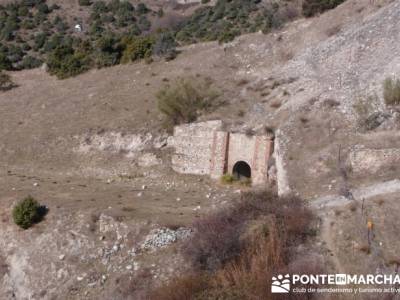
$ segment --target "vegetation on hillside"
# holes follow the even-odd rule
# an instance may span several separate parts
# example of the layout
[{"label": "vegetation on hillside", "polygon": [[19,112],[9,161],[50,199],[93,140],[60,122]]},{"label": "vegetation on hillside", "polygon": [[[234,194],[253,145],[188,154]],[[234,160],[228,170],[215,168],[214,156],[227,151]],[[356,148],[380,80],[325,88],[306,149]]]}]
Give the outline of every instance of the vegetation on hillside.
[{"label": "vegetation on hillside", "polygon": [[302,7],[304,16],[309,17],[322,13],[328,10],[332,9],[346,1],[344,0],[305,0],[303,3]]},{"label": "vegetation on hillside", "polygon": [[7,74],[1,71],[0,72],[0,91],[5,91],[10,89],[14,87],[15,85],[12,80],[10,76]]},{"label": "vegetation on hillside", "polygon": [[15,224],[16,224],[23,229],[27,229],[42,219],[46,212],[46,209],[42,206],[33,198],[33,197],[29,196],[24,199],[15,205],[12,212],[13,217]]},{"label": "vegetation on hillside", "polygon": [[204,6],[197,10],[188,20],[183,23],[176,36],[179,41],[186,43],[192,43],[200,41],[210,41],[217,40],[220,42],[228,42],[232,40],[237,36],[246,33],[255,32],[261,30],[266,33],[272,29],[277,28],[287,21],[298,16],[297,10],[287,2],[280,4],[277,2],[272,2],[268,4],[264,4],[259,0],[217,0],[215,6]]},{"label": "vegetation on hillside", "polygon": [[201,113],[219,105],[220,103],[216,100],[220,94],[212,87],[212,81],[209,79],[179,78],[170,85],[164,87],[157,93],[158,105],[159,110],[165,115],[166,127],[170,128],[174,125],[192,122],[196,120],[200,113]]},{"label": "vegetation on hillside", "polygon": [[[165,16],[163,10],[151,11],[143,2],[134,5],[127,1],[113,0],[79,0],[79,5],[90,13],[88,20],[81,20],[75,16],[72,22],[62,15],[59,5],[48,5],[45,0],[20,0],[0,6],[0,70],[18,70],[36,68],[46,61],[50,73],[62,78],[76,75],[94,67],[100,68],[143,59],[150,61],[150,57],[154,55],[171,59],[175,58],[177,42],[182,44],[216,40],[220,42],[227,42],[242,34],[261,30],[266,33],[292,19],[296,18],[299,13],[298,8],[289,1],[263,3],[259,0],[217,0],[215,6],[203,5],[177,27],[152,30],[151,20]],[[310,16],[336,6],[345,0],[306,0],[303,5],[304,15]]]},{"label": "vegetation on hillside", "polygon": [[31,1],[19,1],[0,7],[0,70],[17,70],[35,68],[46,62],[50,73],[62,78],[76,75],[94,67],[99,68],[137,60],[153,55],[153,45],[157,46],[154,52],[155,55],[171,57],[175,55],[175,43],[170,40],[167,31],[161,31],[153,34],[149,33],[151,26],[148,16],[152,12],[141,2],[135,7],[127,1],[112,0],[107,2],[103,1],[79,1],[80,5],[88,6],[90,10],[90,15],[88,28],[82,28],[80,20],[75,20],[82,30],[76,29],[65,21],[58,13],[59,6],[55,5],[49,7],[44,0],[33,0]]},{"label": "vegetation on hillside", "polygon": [[[243,195],[241,200],[235,203],[229,208],[225,208],[219,212],[195,222],[193,236],[187,241],[182,250],[187,261],[192,266],[192,270],[187,274],[173,279],[168,284],[153,291],[149,299],[181,300],[194,299],[271,299],[270,291],[272,276],[289,272],[306,274],[320,271],[305,263],[296,251],[300,245],[315,235],[312,225],[314,218],[301,199],[293,197],[280,198],[275,194],[265,191],[260,192],[250,192]],[[293,265],[301,269],[294,270]]]}]

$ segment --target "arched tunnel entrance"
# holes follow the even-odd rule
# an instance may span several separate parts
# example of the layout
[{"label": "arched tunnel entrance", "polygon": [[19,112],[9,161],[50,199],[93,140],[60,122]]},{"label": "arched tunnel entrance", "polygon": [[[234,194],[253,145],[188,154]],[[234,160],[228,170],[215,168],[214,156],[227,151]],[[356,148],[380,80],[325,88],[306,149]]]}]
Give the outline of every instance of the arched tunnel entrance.
[{"label": "arched tunnel entrance", "polygon": [[233,177],[237,180],[246,180],[251,178],[251,167],[246,162],[242,161],[237,161],[233,167],[233,172],[232,170]]}]

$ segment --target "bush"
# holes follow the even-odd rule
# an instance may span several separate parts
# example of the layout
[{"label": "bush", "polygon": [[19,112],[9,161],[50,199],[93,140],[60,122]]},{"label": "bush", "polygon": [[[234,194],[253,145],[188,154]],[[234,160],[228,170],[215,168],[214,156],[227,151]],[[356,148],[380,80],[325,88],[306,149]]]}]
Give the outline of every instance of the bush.
[{"label": "bush", "polygon": [[224,174],[221,178],[221,182],[226,184],[230,184],[234,182],[235,181],[235,177],[234,179],[233,175],[229,174]]},{"label": "bush", "polygon": [[301,242],[308,233],[311,217],[311,212],[304,206],[304,202],[300,199],[295,197],[280,198],[274,193],[267,191],[260,192],[249,192],[244,194],[242,198],[230,207],[198,221],[194,225],[194,235],[187,243],[184,248],[184,254],[196,269],[215,270],[234,258],[240,255],[243,244],[241,243],[240,236],[243,232],[248,221],[255,220],[261,216],[273,216],[281,233],[284,232],[289,236],[288,240],[283,240],[286,249]]},{"label": "bush", "polygon": [[[194,234],[185,244],[183,250],[185,258],[191,262],[195,269],[189,275],[173,279],[170,284],[157,289],[150,295],[150,299],[184,300],[189,299],[219,299],[223,300],[256,299],[273,299],[270,288],[273,274],[285,273],[301,273],[305,274],[324,273],[317,267],[320,263],[313,264],[304,257],[299,257],[297,250],[300,244],[305,242],[307,237],[312,237],[311,225],[313,218],[311,211],[305,206],[305,202],[295,197],[288,197],[280,198],[274,193],[267,191],[260,191],[246,193],[230,207],[198,221],[194,225]],[[295,299],[309,299],[309,295],[304,295]]]},{"label": "bush", "polygon": [[8,74],[4,74],[6,73],[0,71],[0,91],[5,91],[10,89],[15,86],[11,79],[11,78]]},{"label": "bush", "polygon": [[12,68],[12,64],[10,60],[5,53],[0,53],[0,70],[11,70]]},{"label": "bush", "polygon": [[324,11],[332,9],[344,2],[346,0],[305,0],[302,7],[304,16],[309,17],[311,17],[317,14],[323,13]]},{"label": "bush", "polygon": [[39,205],[39,204],[32,196],[28,196],[17,204],[14,208],[12,213],[15,224],[24,229],[27,229],[33,225],[41,220],[43,216],[43,207]]},{"label": "bush", "polygon": [[121,60],[122,63],[127,63],[133,61],[150,57],[152,54],[152,49],[154,41],[153,38],[148,36],[149,37],[128,37],[123,39],[121,43],[123,45],[124,49]]},{"label": "bush", "polygon": [[195,121],[201,112],[209,110],[212,107],[214,107],[219,104],[213,101],[219,96],[218,92],[211,88],[211,81],[202,81],[198,79],[195,80],[191,78],[178,78],[172,86],[169,85],[161,89],[156,96],[158,100],[158,108],[166,117],[166,125],[171,126],[183,123],[186,123]]},{"label": "bush", "polygon": [[153,46],[153,54],[157,55],[158,56],[163,56],[167,57],[170,55],[174,55],[176,52],[175,47],[176,49],[176,44],[175,40],[173,36],[170,32],[161,32],[157,37]]},{"label": "bush", "polygon": [[51,75],[55,75],[61,79],[77,75],[85,71],[89,68],[89,59],[85,53],[80,53],[75,51],[72,47],[66,46],[60,46],[53,50],[50,54],[47,61],[49,71]]},{"label": "bush", "polygon": [[80,6],[88,6],[92,5],[92,1],[90,0],[79,0],[78,2]]},{"label": "bush", "polygon": [[383,84],[383,92],[384,100],[387,105],[399,105],[400,103],[400,80],[398,79],[395,80],[389,77],[387,78],[386,78]]}]

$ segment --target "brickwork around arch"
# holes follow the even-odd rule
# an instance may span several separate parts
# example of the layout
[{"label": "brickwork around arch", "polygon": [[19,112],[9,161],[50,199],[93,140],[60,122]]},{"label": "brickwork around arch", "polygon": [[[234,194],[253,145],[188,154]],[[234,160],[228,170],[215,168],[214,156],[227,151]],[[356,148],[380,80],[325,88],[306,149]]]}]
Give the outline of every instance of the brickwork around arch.
[{"label": "brickwork around arch", "polygon": [[257,134],[253,135],[248,135],[244,133],[235,133],[224,130],[222,121],[218,120],[180,125],[174,128],[174,134],[169,138],[168,145],[174,147],[175,151],[172,158],[172,166],[174,170],[180,173],[203,175],[208,175],[215,179],[219,179],[223,174],[227,173],[231,174],[234,166],[238,161],[244,161],[251,167],[252,179],[252,183],[256,185],[267,184],[268,178],[268,163],[273,150],[273,138],[267,134],[261,135]]}]

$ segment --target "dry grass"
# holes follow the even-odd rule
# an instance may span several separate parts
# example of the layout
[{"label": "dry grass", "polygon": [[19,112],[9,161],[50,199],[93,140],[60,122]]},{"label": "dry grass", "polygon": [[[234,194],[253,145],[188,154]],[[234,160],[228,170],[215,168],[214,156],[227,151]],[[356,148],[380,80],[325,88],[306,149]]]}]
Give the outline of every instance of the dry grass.
[{"label": "dry grass", "polygon": [[[219,299],[224,300],[255,299],[271,299],[270,286],[272,275],[281,272],[287,271],[290,263],[294,261],[293,251],[310,236],[310,228],[313,217],[311,213],[300,199],[293,197],[280,198],[270,192],[250,192],[243,195],[242,199],[229,208],[202,219],[194,224],[195,233],[183,249],[186,258],[193,266],[193,273],[182,277],[173,279],[170,283],[152,292],[149,299],[183,300],[198,299]],[[297,265],[301,265],[301,259],[296,261]]]},{"label": "dry grass", "polygon": [[358,203],[354,201],[348,205],[349,210],[352,212],[353,212],[357,211],[358,205]]},{"label": "dry grass", "polygon": [[328,37],[334,36],[334,35],[338,34],[341,30],[341,25],[335,25],[333,26],[328,28],[325,32]]},{"label": "dry grass", "polygon": [[369,245],[365,244],[364,244],[360,246],[359,249],[360,251],[365,253],[368,254],[370,253],[370,249]]},{"label": "dry grass", "polygon": [[388,105],[399,105],[400,103],[400,80],[398,79],[394,79],[390,77],[386,78],[383,84],[383,90],[384,90],[383,94],[385,102]]},{"label": "dry grass", "polygon": [[281,107],[282,103],[279,101],[275,101],[271,103],[270,106],[272,108],[276,108],[276,109],[280,107]]}]

